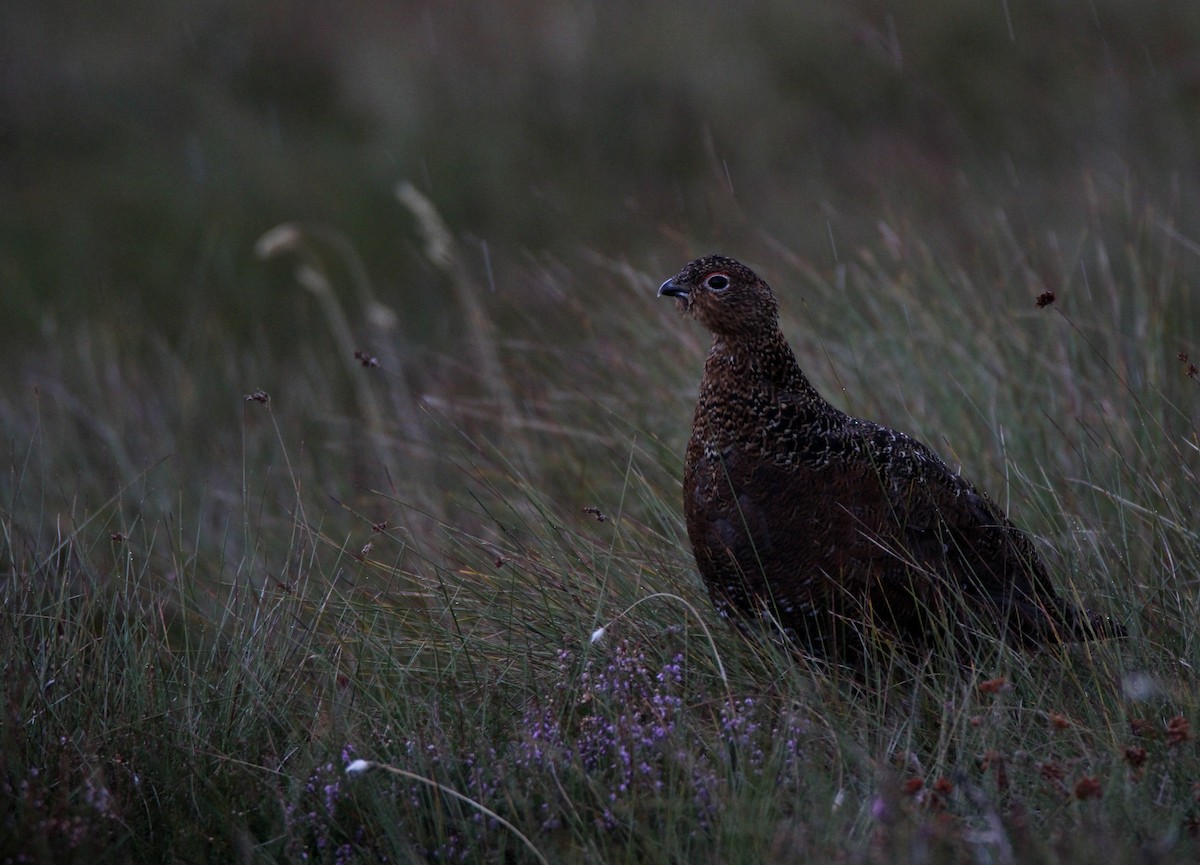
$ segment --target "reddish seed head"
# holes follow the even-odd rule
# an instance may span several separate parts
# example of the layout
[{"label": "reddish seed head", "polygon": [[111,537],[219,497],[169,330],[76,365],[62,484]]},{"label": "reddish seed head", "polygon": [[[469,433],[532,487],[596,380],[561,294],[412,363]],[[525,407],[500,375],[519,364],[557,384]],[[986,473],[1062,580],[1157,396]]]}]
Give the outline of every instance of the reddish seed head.
[{"label": "reddish seed head", "polygon": [[1039,768],[1040,777],[1045,781],[1057,785],[1061,784],[1066,775],[1066,771],[1062,764],[1056,761],[1046,761],[1041,764]]},{"label": "reddish seed head", "polygon": [[1140,769],[1145,763],[1147,759],[1147,752],[1145,748],[1140,746],[1130,746],[1125,749],[1124,758],[1125,762],[1135,769]]},{"label": "reddish seed head", "polygon": [[988,771],[993,765],[997,765],[1003,763],[1003,756],[997,749],[988,749],[976,761],[980,770],[984,772]]},{"label": "reddish seed head", "polygon": [[903,792],[907,795],[911,796],[915,795],[923,789],[924,785],[924,781],[920,778],[913,777],[915,778],[910,778],[903,784]]},{"label": "reddish seed head", "polygon": [[1130,720],[1130,727],[1132,735],[1141,737],[1143,736],[1150,737],[1154,736],[1155,731],[1151,722],[1145,719],[1136,718]]},{"label": "reddish seed head", "polygon": [[1184,366],[1184,373],[1190,378],[1195,379],[1200,372],[1196,364],[1190,361],[1190,357],[1187,351],[1180,350],[1177,354],[1177,358]]},{"label": "reddish seed head", "polygon": [[1011,690],[1005,677],[998,677],[980,683],[978,687],[981,694],[995,694]]},{"label": "reddish seed head", "polygon": [[1190,724],[1184,716],[1180,715],[1173,718],[1168,721],[1166,729],[1167,736],[1166,737],[1168,745],[1176,745],[1190,740]]},{"label": "reddish seed head", "polygon": [[1037,309],[1041,309],[1053,304],[1057,298],[1053,291],[1048,290],[1038,295],[1036,302]]},{"label": "reddish seed head", "polygon": [[1099,798],[1102,794],[1102,787],[1098,778],[1094,776],[1085,776],[1078,781],[1075,787],[1074,793],[1076,798],[1082,801],[1093,798]]},{"label": "reddish seed head", "polygon": [[1070,719],[1064,715],[1057,713],[1050,713],[1049,718],[1052,728],[1056,730],[1064,730],[1068,729],[1073,725]]}]

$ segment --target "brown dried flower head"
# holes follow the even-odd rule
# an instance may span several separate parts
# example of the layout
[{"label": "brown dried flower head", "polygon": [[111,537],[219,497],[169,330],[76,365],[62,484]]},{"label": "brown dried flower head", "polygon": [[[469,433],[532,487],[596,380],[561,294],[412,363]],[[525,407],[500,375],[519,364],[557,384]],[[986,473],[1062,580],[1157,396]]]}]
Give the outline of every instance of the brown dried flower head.
[{"label": "brown dried flower head", "polygon": [[1147,759],[1147,752],[1145,748],[1140,746],[1129,746],[1125,749],[1124,758],[1125,762],[1133,769],[1140,769],[1145,763]]},{"label": "brown dried flower head", "polygon": [[1130,727],[1132,735],[1140,737],[1152,737],[1156,734],[1153,724],[1148,720],[1140,718],[1135,718],[1130,720]]},{"label": "brown dried flower head", "polygon": [[1061,782],[1066,778],[1066,770],[1060,762],[1056,761],[1046,761],[1039,765],[1039,775],[1043,780],[1053,784],[1061,786]]},{"label": "brown dried flower head", "polygon": [[1190,723],[1184,716],[1180,715],[1168,720],[1166,728],[1166,740],[1169,745],[1176,745],[1184,743],[1190,739]]},{"label": "brown dried flower head", "polygon": [[1102,794],[1102,787],[1098,778],[1094,776],[1085,776],[1078,781],[1075,787],[1074,794],[1076,798],[1082,801],[1093,798],[1100,798]]},{"label": "brown dried flower head", "polygon": [[1189,378],[1196,379],[1200,374],[1200,370],[1195,363],[1190,361],[1189,353],[1182,350],[1177,353],[1178,360],[1184,365],[1184,372]]},{"label": "brown dried flower head", "polygon": [[982,694],[996,694],[1011,691],[1011,685],[1009,685],[1005,677],[999,677],[984,681],[979,684],[978,689]]}]

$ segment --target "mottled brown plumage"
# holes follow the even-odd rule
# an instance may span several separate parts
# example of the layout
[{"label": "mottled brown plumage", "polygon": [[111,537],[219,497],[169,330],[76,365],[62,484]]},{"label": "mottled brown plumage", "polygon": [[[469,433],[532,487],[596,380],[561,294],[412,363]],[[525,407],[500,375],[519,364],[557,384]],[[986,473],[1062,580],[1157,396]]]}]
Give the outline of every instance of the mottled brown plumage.
[{"label": "mottled brown plumage", "polygon": [[686,458],[684,484],[686,524],[698,567],[717,609],[744,621],[767,614],[818,654],[857,657],[873,635],[885,634],[909,646],[930,646],[945,635],[961,651],[983,630],[1027,646],[1113,633],[1107,623],[1065,601],[1052,590],[1045,566],[1028,537],[1012,524],[997,505],[951,469],[926,446],[904,434],[842,412],[823,399],[806,378],[778,325],[778,306],[771,289],[746,266],[720,255],[695,260],[659,288],[712,333]]}]

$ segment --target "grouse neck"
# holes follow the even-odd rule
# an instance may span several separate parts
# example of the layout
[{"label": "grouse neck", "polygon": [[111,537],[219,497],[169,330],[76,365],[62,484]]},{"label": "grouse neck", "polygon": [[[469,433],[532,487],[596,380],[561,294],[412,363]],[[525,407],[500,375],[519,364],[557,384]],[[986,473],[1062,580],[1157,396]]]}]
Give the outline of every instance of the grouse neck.
[{"label": "grouse neck", "polygon": [[817,401],[821,399],[802,371],[790,346],[780,330],[777,328],[772,332],[758,336],[716,334],[706,361],[706,378],[714,377],[725,380],[739,389],[756,390],[766,387],[777,392],[781,391],[810,397]]}]

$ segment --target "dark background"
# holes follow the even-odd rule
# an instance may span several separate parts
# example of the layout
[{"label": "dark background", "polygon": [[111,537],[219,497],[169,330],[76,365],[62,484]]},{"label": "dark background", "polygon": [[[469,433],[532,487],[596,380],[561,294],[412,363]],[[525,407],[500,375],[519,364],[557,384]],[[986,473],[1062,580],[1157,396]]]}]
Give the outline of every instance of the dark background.
[{"label": "dark background", "polygon": [[692,254],[716,249],[764,262],[778,243],[825,270],[856,245],[881,241],[877,223],[906,226],[929,245],[971,257],[973,239],[962,227],[966,209],[1004,209],[1018,239],[1034,247],[1053,229],[1083,225],[1089,197],[1123,201],[1134,214],[1143,198],[1155,200],[1178,231],[1195,238],[1200,97],[1200,7],[1190,2],[974,2],[727,3],[251,2],[203,1],[106,4],[8,3],[0,36],[0,339],[10,364],[83,327],[136,343],[149,331],[176,347],[201,334],[237,346],[258,340],[284,353],[311,322],[286,266],[256,261],[252,245],[264,231],[288,219],[328,223],[357,249],[382,298],[400,308],[407,339],[447,339],[439,293],[431,290],[411,218],[391,193],[405,179],[429,197],[466,248],[468,265],[519,302],[521,261],[548,251],[580,269],[588,251],[621,259],[665,277]]}]

